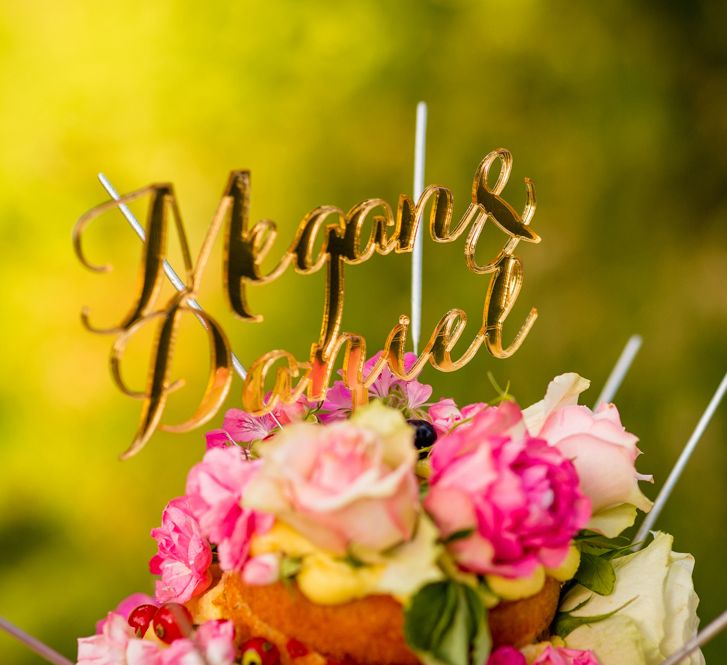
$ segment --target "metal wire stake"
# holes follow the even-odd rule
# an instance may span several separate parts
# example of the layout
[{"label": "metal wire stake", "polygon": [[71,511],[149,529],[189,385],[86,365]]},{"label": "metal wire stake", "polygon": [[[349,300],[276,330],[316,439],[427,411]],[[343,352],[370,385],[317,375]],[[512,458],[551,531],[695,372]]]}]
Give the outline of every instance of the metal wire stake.
[{"label": "metal wire stake", "polygon": [[725,611],[704,628],[696,637],[689,641],[677,652],[667,659],[663,661],[662,665],[678,665],[685,658],[715,637],[727,628],[727,611]]},{"label": "metal wire stake", "polygon": [[602,391],[594,405],[594,410],[600,405],[604,403],[610,403],[614,397],[629,370],[632,363],[642,344],[642,338],[638,335],[633,335],[629,339],[606,382]]},{"label": "metal wire stake", "polygon": [[2,617],[0,617],[0,629],[3,630],[53,665],[74,665],[72,662],[50,647],[33,637]]},{"label": "metal wire stake", "polygon": [[727,372],[723,378],[682,452],[660,492],[651,510],[647,515],[634,539],[635,544],[643,542],[660,515],[694,451],[727,389]]},{"label": "metal wire stake", "polygon": [[[421,330],[422,303],[423,267],[423,227],[420,221],[417,229],[413,250],[412,261],[411,306],[412,339],[414,353],[418,352]],[[414,173],[414,197],[415,205],[424,190],[424,177],[426,146],[427,105],[423,100],[417,104],[416,114]]]}]

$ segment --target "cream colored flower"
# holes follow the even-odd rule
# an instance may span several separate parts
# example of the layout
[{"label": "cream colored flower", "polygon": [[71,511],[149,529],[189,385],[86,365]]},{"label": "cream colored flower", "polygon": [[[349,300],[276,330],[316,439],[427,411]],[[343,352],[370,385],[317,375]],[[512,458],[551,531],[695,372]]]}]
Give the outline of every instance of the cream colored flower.
[{"label": "cream colored flower", "polygon": [[[659,665],[669,656],[677,651],[696,634],[698,627],[697,606],[699,602],[691,578],[694,562],[692,555],[672,552],[673,536],[657,532],[652,543],[643,550],[613,561],[616,577],[615,591],[609,596],[599,596],[581,586],[575,587],[564,599],[561,609],[566,611],[587,600],[584,606],[573,612],[573,616],[594,616],[608,613],[631,601],[628,605],[608,619],[579,627],[566,637],[566,643],[569,647],[594,650],[601,665]],[[704,665],[704,659],[700,650],[683,661],[684,665]]]}]

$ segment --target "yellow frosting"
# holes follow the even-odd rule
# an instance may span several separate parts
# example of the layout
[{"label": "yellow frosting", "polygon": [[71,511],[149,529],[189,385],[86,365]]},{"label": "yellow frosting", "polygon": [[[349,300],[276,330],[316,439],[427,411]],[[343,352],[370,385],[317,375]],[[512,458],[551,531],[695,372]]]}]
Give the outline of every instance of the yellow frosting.
[{"label": "yellow frosting", "polygon": [[265,534],[254,536],[251,545],[252,556],[268,553],[280,553],[287,556],[301,559],[301,568],[296,577],[297,584],[302,593],[313,602],[324,605],[338,604],[376,593],[377,584],[383,573],[384,565],[363,565],[356,567],[350,565],[333,554],[316,546],[294,529],[277,520],[272,528]]},{"label": "yellow frosting", "polygon": [[571,545],[568,554],[561,565],[559,567],[551,569],[549,568],[545,570],[550,577],[562,582],[568,581],[574,577],[580,564],[580,551],[575,545]]},{"label": "yellow frosting", "polygon": [[491,591],[501,598],[507,600],[517,600],[529,597],[538,593],[543,587],[546,579],[545,570],[542,566],[538,566],[530,576],[512,579],[494,575],[486,575],[486,581]]},{"label": "yellow frosting", "polygon": [[322,551],[294,529],[283,523],[276,520],[272,528],[262,535],[255,535],[251,542],[251,556],[257,556],[268,553],[282,553],[292,557],[303,557],[309,554]]},{"label": "yellow frosting", "polygon": [[318,552],[307,556],[303,559],[301,569],[297,576],[298,587],[307,598],[316,603],[324,605],[339,604],[375,593],[378,582],[383,572],[383,566],[366,566],[353,567],[322,552]]}]

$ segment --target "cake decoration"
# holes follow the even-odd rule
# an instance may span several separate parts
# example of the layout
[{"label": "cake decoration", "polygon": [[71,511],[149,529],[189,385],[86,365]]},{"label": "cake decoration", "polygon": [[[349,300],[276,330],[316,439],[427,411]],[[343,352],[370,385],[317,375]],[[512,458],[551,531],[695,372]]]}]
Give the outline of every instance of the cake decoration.
[{"label": "cake decoration", "polygon": [[[223,329],[196,301],[202,269],[226,219],[224,284],[233,311],[245,320],[260,320],[247,304],[246,285],[270,282],[291,264],[304,275],[326,268],[328,274],[321,332],[306,363],[281,350],[268,352],[252,364],[244,382],[240,407],[227,410],[218,428],[206,433],[206,452],[188,473],[183,493],[169,502],[151,535],[158,547],[148,566],[155,579],[153,596],[134,592],[97,624],[95,635],[79,639],[77,665],[649,665],[705,662],[698,646],[724,626],[721,617],[697,636],[697,597],[692,584],[693,557],[673,551],[673,536],[650,529],[656,517],[643,522],[634,541],[623,534],[653,507],[639,485],[653,478],[637,471],[638,439],[626,429],[606,387],[592,410],[577,402],[590,383],[573,372],[553,378],[540,401],[523,409],[507,387],[489,400],[460,405],[419,379],[424,364],[451,372],[468,363],[482,344],[496,357],[508,357],[519,347],[536,317],[534,309],[509,345],[503,343],[503,327],[522,286],[522,264],[513,253],[520,241],[540,241],[529,225],[535,210],[534,185],[526,179],[528,202],[520,215],[501,196],[513,166],[509,152],[497,149],[484,158],[475,175],[471,205],[453,228],[452,195],[446,188],[429,186],[415,202],[402,195],[395,215],[382,199],[367,200],[347,212],[325,205],[307,214],[278,266],[264,276],[259,265],[277,237],[273,222],[262,221],[249,228],[249,173],[233,172],[196,262],[192,261],[171,185],[154,185],[103,204],[80,218],[74,237],[79,258],[89,267],[80,242],[87,222],[115,206],[127,215],[126,201],[150,195],[140,285],[136,301],[116,327],[96,328],[87,310],[82,315],[88,329],[117,336],[112,349],[113,380],[128,394],[143,401],[142,422],[126,457],[139,451],[159,425],[168,394],[176,388],[169,375],[173,337],[181,316],[193,312],[207,329],[212,359],[210,381],[198,410],[184,425],[165,428],[182,432],[213,419],[230,390],[234,358]],[[342,331],[345,266],[364,262],[375,253],[411,252],[427,205],[433,240],[448,243],[467,233],[464,261],[471,272],[491,275],[481,325],[467,351],[455,360],[450,353],[466,327],[466,313],[455,308],[443,316],[420,354],[405,352],[411,322],[403,315],[378,353],[370,354],[361,334]],[[120,369],[126,343],[147,323],[158,326],[147,390],[135,392],[125,385]],[[187,273],[173,298],[158,305],[161,272],[174,272],[164,258],[170,214],[178,232]],[[475,260],[477,243],[488,218],[508,236],[502,250],[486,265]],[[656,503],[659,509],[725,390],[726,376]],[[0,625],[54,664],[68,665],[65,659],[2,619]],[[640,340],[631,341],[613,374],[622,374]],[[366,218],[373,224],[365,244],[361,238]],[[267,374],[276,377],[274,390],[265,392]],[[496,163],[501,170],[491,187],[490,170]],[[344,367],[333,374],[342,350]]]},{"label": "cake decoration", "polygon": [[[303,276],[326,269],[324,304],[319,339],[312,344],[309,359],[302,363],[286,350],[270,350],[251,364],[242,386],[242,404],[250,414],[261,415],[273,411],[278,403],[293,403],[304,393],[311,402],[324,399],[338,356],[343,352],[343,382],[352,393],[354,407],[367,401],[367,388],[386,367],[402,380],[417,376],[428,362],[438,370],[452,372],[467,364],[483,344],[493,357],[508,358],[520,347],[538,315],[533,308],[510,343],[505,342],[503,326],[519,295],[523,280],[522,262],[514,253],[520,241],[539,243],[540,237],[530,226],[536,207],[534,184],[525,178],[527,201],[521,214],[501,196],[512,172],[512,154],[503,148],[490,152],[478,166],[473,180],[471,202],[459,220],[455,220],[453,194],[447,188],[430,184],[416,202],[402,193],[395,213],[384,199],[368,199],[346,211],[328,204],[312,210],[301,220],[294,238],[275,267],[264,275],[260,263],[270,254],[278,234],[274,222],[264,219],[250,227],[250,172],[232,172],[196,260],[193,264],[174,189],[171,184],[151,185],[93,208],[80,218],[74,230],[74,245],[80,261],[88,268],[101,273],[111,268],[90,263],[83,250],[82,234],[90,222],[107,211],[143,197],[150,196],[139,290],[135,302],[117,325],[101,328],[92,323],[88,308],[82,310],[82,323],[93,332],[117,335],[111,354],[112,376],[122,392],[143,402],[140,426],[125,458],[139,451],[157,428],[183,433],[213,419],[231,389],[232,355],[227,337],[215,319],[195,305],[201,279],[213,245],[225,220],[223,286],[233,313],[247,322],[260,322],[263,318],[252,310],[247,298],[247,286],[267,284],[282,275],[290,265]],[[346,266],[361,264],[376,254],[411,253],[427,207],[429,211],[429,232],[435,243],[452,243],[467,232],[464,244],[465,265],[472,274],[491,275],[483,307],[482,321],[466,351],[457,359],[451,353],[467,326],[467,313],[455,307],[442,316],[411,368],[403,366],[411,319],[403,314],[390,331],[376,366],[364,376],[362,367],[367,357],[366,339],[358,333],[342,331]],[[196,412],[188,421],[174,426],[160,424],[168,395],[180,385],[169,378],[174,336],[180,320],[187,313],[202,319],[208,334],[211,358],[208,385]],[[147,388],[139,392],[128,387],[122,378],[121,365],[127,342],[149,323],[157,326]],[[170,224],[176,226],[185,266],[184,288],[160,307],[158,303]],[[485,264],[477,256],[477,246],[488,221],[506,235],[501,251]],[[274,386],[268,392],[265,381],[274,377]],[[496,165],[500,168],[496,180],[490,173]]]},{"label": "cake decoration", "polygon": [[[452,398],[433,400],[433,387],[416,379],[402,379],[387,368],[368,387],[369,403],[354,410],[353,396],[341,377],[318,403],[301,396],[294,405],[276,405],[277,426],[270,417],[230,408],[220,428],[207,433],[204,458],[189,471],[184,494],[170,501],[153,535],[159,547],[149,566],[157,577],[155,597],[129,613],[130,604],[110,614],[100,634],[79,640],[79,665],[110,661],[124,665],[174,665],[178,663],[298,665],[354,664],[497,665],[612,665],[660,663],[697,632],[696,598],[691,581],[692,556],[672,552],[672,537],[659,532],[636,549],[622,534],[650,504],[638,484],[652,478],[636,471],[637,439],[623,427],[616,406],[606,403],[593,411],[577,402],[590,383],[573,372],[554,378],[541,401],[523,410],[507,391],[494,400],[459,406]],[[189,632],[155,625],[179,603],[191,613]],[[381,359],[381,351],[364,363],[364,377]],[[414,354],[404,355],[405,368],[417,362]],[[698,650],[685,663],[702,663]]]}]

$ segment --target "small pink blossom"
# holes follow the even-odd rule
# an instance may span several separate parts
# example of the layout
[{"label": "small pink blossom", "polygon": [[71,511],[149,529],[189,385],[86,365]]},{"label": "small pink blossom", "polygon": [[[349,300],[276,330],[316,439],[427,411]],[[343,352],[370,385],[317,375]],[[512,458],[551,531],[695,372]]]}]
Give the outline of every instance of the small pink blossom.
[{"label": "small pink blossom", "polygon": [[212,555],[209,543],[203,536],[198,522],[193,515],[187,497],[181,497],[171,501],[164,510],[161,527],[152,530],[151,534],[158,544],[158,552],[150,561],[149,567],[152,573],[161,575],[161,580],[157,580],[155,592],[157,601],[162,602],[174,601],[182,603],[203,592],[211,582],[210,566],[212,561]]},{"label": "small pink blossom", "polygon": [[[368,389],[370,397],[380,399],[389,406],[400,409],[407,417],[420,416],[422,408],[430,397],[432,392],[432,386],[420,382],[415,379],[405,380],[397,377],[386,364],[379,375]],[[335,381],[327,393],[319,417],[322,422],[330,422],[347,418],[352,409],[352,400],[351,391],[345,386],[344,381]],[[365,362],[363,369],[364,377],[368,376],[381,357],[382,352],[380,351]],[[404,365],[406,372],[410,371],[416,362],[417,358],[416,354],[408,353],[404,357]]]},{"label": "small pink blossom", "polygon": [[78,640],[78,665],[160,665],[158,644],[151,641],[135,638],[132,629],[122,615],[111,612],[104,622],[102,633]]},{"label": "small pink blossom", "polygon": [[458,427],[435,443],[431,455],[432,475],[424,506],[434,519],[445,538],[455,532],[473,530],[472,535],[452,542],[448,547],[461,567],[469,571],[515,577],[530,575],[539,564],[556,568],[566,556],[571,539],[590,517],[590,504],[579,488],[579,479],[572,463],[544,440],[531,438],[525,429],[519,407],[511,401],[481,410],[466,427]]},{"label": "small pink blossom", "polygon": [[126,648],[134,633],[124,617],[111,611],[103,622],[102,633],[78,640],[78,665],[126,665]]},{"label": "small pink blossom", "polygon": [[443,436],[448,433],[455,424],[463,419],[463,415],[452,398],[444,398],[433,404],[429,408],[428,413],[429,419],[436,431],[438,436]]},{"label": "small pink blossom", "polygon": [[186,492],[190,511],[199,522],[202,534],[218,546],[219,566],[224,570],[241,570],[247,560],[252,535],[267,531],[272,525],[273,517],[259,512],[243,508],[241,504],[243,493],[248,483],[259,470],[261,462],[247,460],[238,446],[233,446],[226,448],[215,448],[207,451],[202,462],[194,466],[188,474]]},{"label": "small pink blossom", "polygon": [[249,559],[245,565],[242,572],[242,578],[245,583],[249,585],[266,585],[276,583],[280,576],[280,559],[278,555],[270,553],[261,555]]},{"label": "small pink blossom", "polygon": [[206,441],[207,449],[218,447],[227,447],[237,442],[246,443],[266,438],[279,429],[279,424],[285,425],[302,420],[313,405],[304,397],[291,404],[278,404],[273,410],[272,414],[267,414],[260,416],[255,416],[236,408],[229,409],[225,414],[222,428],[210,431],[206,435]]},{"label": "small pink blossom", "polygon": [[533,663],[533,665],[600,665],[594,653],[589,650],[587,651],[548,646]]},{"label": "small pink blossom", "polygon": [[286,428],[262,449],[263,468],[248,485],[244,500],[250,507],[271,512],[295,528],[319,546],[337,553],[344,553],[350,544],[359,544],[379,551],[411,538],[418,510],[417,484],[414,472],[416,452],[412,444],[411,428],[400,413],[377,402],[357,410],[351,420],[324,426],[311,423],[300,423]]},{"label": "small pink blossom", "polygon": [[[128,619],[129,614],[137,607],[143,604],[149,604],[158,605],[158,603],[151,597],[143,593],[134,593],[121,601],[113,612],[122,616],[124,619]],[[96,623],[96,633],[100,635],[103,631],[103,628],[108,618],[105,618]]]},{"label": "small pink blossom", "polygon": [[213,620],[205,623],[197,629],[194,642],[187,638],[176,639],[168,648],[160,650],[160,665],[233,665],[236,655],[236,650],[234,642],[234,627],[231,621]]},{"label": "small pink blossom", "polygon": [[203,624],[197,629],[196,636],[197,641],[203,649],[209,664],[210,665],[230,665],[236,659],[235,636],[234,622],[225,620],[212,620]]},{"label": "small pink blossom", "polygon": [[209,450],[213,448],[224,448],[235,445],[236,443],[225,429],[217,429],[206,432],[205,436],[206,444],[206,449]]},{"label": "small pink blossom", "polygon": [[503,646],[496,649],[491,653],[487,662],[487,665],[527,665],[525,656],[517,649],[511,646]]},{"label": "small pink blossom", "polygon": [[234,639],[234,627],[231,621],[208,621],[197,628],[194,640],[183,638],[175,640],[169,647],[162,646],[158,641],[136,638],[131,628],[120,614],[109,613],[101,634],[78,640],[78,665],[233,665],[236,655]]},{"label": "small pink blossom", "polygon": [[460,410],[451,398],[445,398],[430,406],[428,412],[429,419],[436,431],[438,436],[444,436],[456,425],[472,418],[478,413],[483,410],[490,407],[484,403],[475,403],[465,406]]}]

